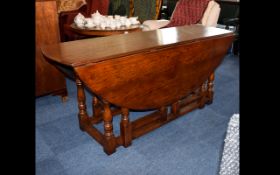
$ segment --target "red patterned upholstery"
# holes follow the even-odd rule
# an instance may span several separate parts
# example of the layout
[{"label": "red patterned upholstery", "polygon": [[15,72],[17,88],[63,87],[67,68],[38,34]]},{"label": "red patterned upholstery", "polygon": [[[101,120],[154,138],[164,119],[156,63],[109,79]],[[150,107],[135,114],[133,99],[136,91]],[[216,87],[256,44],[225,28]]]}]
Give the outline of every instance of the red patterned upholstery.
[{"label": "red patterned upholstery", "polygon": [[100,14],[105,15],[109,14],[108,13],[109,3],[110,3],[109,0],[92,0],[90,6],[91,4],[89,15],[95,12],[97,11],[95,10],[98,10]]},{"label": "red patterned upholstery", "polygon": [[206,8],[207,8],[208,2],[211,0],[179,0],[177,3],[170,20],[170,23],[166,26],[164,27],[170,27],[186,25],[197,24],[201,19]]}]

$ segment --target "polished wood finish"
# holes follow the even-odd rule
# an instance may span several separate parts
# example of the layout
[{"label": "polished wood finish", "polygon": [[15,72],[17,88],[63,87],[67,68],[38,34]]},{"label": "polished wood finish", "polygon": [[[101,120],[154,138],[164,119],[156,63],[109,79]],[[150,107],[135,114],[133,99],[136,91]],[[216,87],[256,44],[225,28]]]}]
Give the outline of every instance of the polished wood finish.
[{"label": "polished wood finish", "polygon": [[121,109],[122,111],[122,116],[120,125],[121,133],[122,142],[124,147],[127,147],[131,145],[132,141],[132,137],[131,132],[132,134],[132,128],[131,124],[129,120],[129,109],[127,108],[123,108]]},{"label": "polished wood finish", "polygon": [[134,0],[129,0],[129,7],[130,11],[129,9],[129,15],[130,17],[134,15]]},{"label": "polished wood finish", "polygon": [[63,74],[59,71],[52,65],[47,62],[43,57],[40,46],[44,44],[51,44],[59,42],[59,36],[58,21],[56,9],[56,1],[52,1],[36,1],[36,96],[40,96],[48,94],[61,95],[65,99],[67,95],[66,84],[65,79]]},{"label": "polished wood finish", "polygon": [[78,116],[80,129],[83,131],[85,130],[85,125],[88,125],[89,123],[89,118],[87,113],[86,100],[85,93],[83,87],[83,83],[79,80],[81,79],[76,79],[77,90],[77,94],[78,104],[79,112]]},{"label": "polished wood finish", "polygon": [[116,150],[116,139],[113,132],[112,115],[109,103],[105,101],[104,102],[104,111],[103,115],[104,127],[104,137],[106,141],[104,143],[104,151],[109,155],[115,152]]},{"label": "polished wood finish", "polygon": [[93,117],[95,117],[96,119],[96,117],[101,115],[102,113],[102,104],[101,106],[100,102],[96,96],[94,96],[92,101]]},{"label": "polished wood finish", "polygon": [[[88,133],[94,138],[104,147],[104,151],[109,155],[116,151],[116,147],[121,145],[126,147],[132,144],[132,140],[141,136],[197,108],[202,108],[205,104],[213,102],[213,90],[214,72],[221,62],[233,40],[234,35],[231,31],[210,27],[205,27],[201,25],[185,26],[168,28],[152,31],[130,33],[126,35],[116,35],[103,38],[95,38],[42,46],[42,51],[46,58],[51,61],[56,65],[64,66],[75,72],[75,76],[78,89],[79,119],[80,123],[80,127]],[[93,118],[97,116],[89,117],[86,112],[85,99],[83,91],[83,86],[87,87],[94,95],[93,104],[95,109],[99,104],[103,109],[95,111],[99,117],[102,113],[103,118],[104,130],[103,134],[91,126],[101,121]],[[114,116],[110,104],[120,107],[122,115],[120,125],[121,135],[116,137],[113,132],[113,125],[112,121]],[[132,122],[129,119],[129,109],[144,110],[148,110],[152,109],[156,111]],[[104,51],[104,46],[109,49]],[[97,96],[100,100],[95,99]],[[167,110],[170,106],[171,110]]]},{"label": "polished wood finish", "polygon": [[208,86],[207,93],[209,101],[207,103],[211,104],[213,99],[214,89],[213,90],[214,84],[214,73],[213,73],[209,76],[208,83],[207,88]]},{"label": "polished wood finish", "polygon": [[159,19],[160,14],[163,2],[163,0],[156,0],[156,16],[153,18],[156,19],[154,20]]}]

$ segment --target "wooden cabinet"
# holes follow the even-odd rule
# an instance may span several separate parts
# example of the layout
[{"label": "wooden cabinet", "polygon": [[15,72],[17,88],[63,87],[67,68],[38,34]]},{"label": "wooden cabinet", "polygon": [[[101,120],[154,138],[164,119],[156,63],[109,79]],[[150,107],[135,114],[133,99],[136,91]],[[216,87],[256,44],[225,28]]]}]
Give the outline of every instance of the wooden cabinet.
[{"label": "wooden cabinet", "polygon": [[52,65],[45,60],[41,52],[41,44],[51,44],[60,42],[59,30],[58,23],[58,18],[56,2],[55,0],[50,0],[46,1],[40,0],[36,0],[36,61],[36,97],[49,94],[57,95],[61,95],[62,97],[66,97],[67,95],[66,83],[64,75],[59,71]]}]

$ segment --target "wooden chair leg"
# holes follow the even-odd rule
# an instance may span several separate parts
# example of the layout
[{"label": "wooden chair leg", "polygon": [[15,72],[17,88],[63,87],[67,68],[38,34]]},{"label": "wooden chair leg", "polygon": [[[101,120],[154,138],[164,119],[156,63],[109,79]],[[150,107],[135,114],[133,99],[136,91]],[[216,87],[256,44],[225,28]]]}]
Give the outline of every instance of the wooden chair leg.
[{"label": "wooden chair leg", "polygon": [[121,135],[123,146],[126,147],[130,146],[132,143],[132,128],[131,124],[129,120],[129,110],[126,108],[121,108],[122,114],[122,116],[120,124]]},{"label": "wooden chair leg", "polygon": [[108,102],[104,102],[104,111],[103,115],[104,127],[104,137],[105,135],[104,144],[104,152],[109,155],[115,152],[117,144],[116,139],[114,136],[113,130],[112,117],[110,106]]},{"label": "wooden chair leg", "polygon": [[79,126],[82,131],[85,131],[85,126],[89,123],[89,119],[86,109],[86,102],[85,104],[86,99],[84,91],[83,85],[80,79],[76,78],[77,91],[77,95],[79,111],[78,116],[79,122]]}]

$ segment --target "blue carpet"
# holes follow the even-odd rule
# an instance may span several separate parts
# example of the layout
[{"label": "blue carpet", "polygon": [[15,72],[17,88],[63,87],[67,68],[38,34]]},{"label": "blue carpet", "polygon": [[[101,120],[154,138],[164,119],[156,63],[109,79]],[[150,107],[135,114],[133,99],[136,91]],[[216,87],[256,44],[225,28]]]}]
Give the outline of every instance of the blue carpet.
[{"label": "blue carpet", "polygon": [[[239,57],[231,55],[227,55],[215,73],[214,90],[214,100],[211,105],[207,105],[202,109],[191,112],[167,124],[156,130],[137,139],[133,140],[132,146],[127,148],[121,147],[117,147],[117,152],[108,157],[104,152],[102,147],[87,134],[81,131],[78,126],[76,94],[76,87],[74,82],[67,79],[68,99],[66,103],[62,103],[61,98],[57,96],[45,96],[36,99],[36,175],[133,175],[217,175],[223,147],[223,142],[230,117],[235,113],[239,113]],[[131,121],[150,112],[130,112]],[[114,119],[114,131],[118,136],[120,116]],[[86,92],[88,111],[91,115],[91,96]],[[102,124],[97,127],[103,131]]]}]

